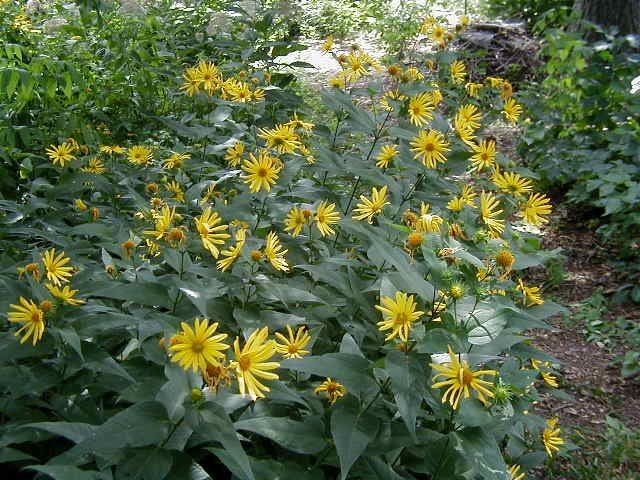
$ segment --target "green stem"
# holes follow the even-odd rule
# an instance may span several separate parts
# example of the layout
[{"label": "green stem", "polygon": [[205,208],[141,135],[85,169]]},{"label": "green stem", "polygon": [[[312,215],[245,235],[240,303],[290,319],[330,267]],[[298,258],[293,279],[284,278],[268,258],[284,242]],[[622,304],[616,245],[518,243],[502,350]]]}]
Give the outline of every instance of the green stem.
[{"label": "green stem", "polygon": [[266,203],[267,199],[267,195],[265,193],[259,213],[257,217],[256,222],[252,230],[253,234],[258,227],[261,219],[264,213]]},{"label": "green stem", "polygon": [[172,436],[184,420],[183,416],[177,423],[173,424],[170,431],[168,435],[163,441],[157,448],[160,449],[164,448],[164,447],[168,442],[171,438]]},{"label": "green stem", "polygon": [[445,444],[444,450],[441,456],[439,461],[438,466],[435,471],[433,476],[433,480],[437,480],[439,478],[439,474],[442,467],[446,458],[448,455],[448,451],[447,451],[450,441],[450,436],[447,436],[447,440]]},{"label": "green stem", "polygon": [[[182,293],[179,289],[178,292],[174,300],[172,308],[172,314],[175,314],[177,307],[178,304],[182,296]],[[186,252],[183,249],[181,252],[181,260],[179,274],[179,279],[182,280],[184,271],[184,257]]]},{"label": "green stem", "polygon": [[344,216],[347,216],[349,212],[356,191],[360,181],[360,176],[356,177],[356,182],[355,182],[350,195],[346,208],[344,212]]},{"label": "green stem", "polygon": [[[359,185],[360,181],[360,176],[358,176],[351,192],[344,214],[345,218],[347,216],[357,189]],[[339,230],[336,234],[333,244],[333,248],[335,249],[336,245],[340,236],[340,232]]]},{"label": "green stem", "polygon": [[362,411],[359,415],[360,416],[364,415],[374,403],[387,388],[390,382],[390,378],[387,378],[384,383],[380,386],[379,385],[379,390],[373,398]]},{"label": "green stem", "polygon": [[401,213],[403,205],[408,201],[415,191],[422,183],[425,177],[425,173],[420,173],[417,180],[403,196],[400,203],[399,207],[396,213],[393,218],[395,218]]}]

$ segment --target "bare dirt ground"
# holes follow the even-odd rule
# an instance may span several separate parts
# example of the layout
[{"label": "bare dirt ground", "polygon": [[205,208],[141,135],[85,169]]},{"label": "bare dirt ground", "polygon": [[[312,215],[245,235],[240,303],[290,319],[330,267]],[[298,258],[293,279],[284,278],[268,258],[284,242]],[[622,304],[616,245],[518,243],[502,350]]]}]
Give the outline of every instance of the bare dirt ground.
[{"label": "bare dirt ground", "polygon": [[[596,234],[562,207],[557,214],[545,237],[545,243],[548,248],[562,247],[566,259],[566,277],[562,283],[547,291],[548,295],[571,310],[568,320],[557,318],[552,320],[555,331],[535,331],[535,343],[540,349],[552,355],[560,361],[562,388],[575,397],[575,401],[564,401],[550,396],[540,405],[541,409],[559,415],[566,427],[582,427],[599,432],[604,425],[606,415],[612,415],[623,421],[630,427],[640,427],[640,382],[636,380],[625,380],[621,377],[619,365],[613,361],[625,351],[624,345],[615,347],[612,352],[596,342],[587,342],[580,323],[572,319],[583,303],[599,290],[605,294],[614,292],[621,280],[609,263],[611,256],[610,250],[600,244]],[[640,308],[637,304],[616,305],[604,313],[605,317],[611,319],[619,316],[640,321]]]}]

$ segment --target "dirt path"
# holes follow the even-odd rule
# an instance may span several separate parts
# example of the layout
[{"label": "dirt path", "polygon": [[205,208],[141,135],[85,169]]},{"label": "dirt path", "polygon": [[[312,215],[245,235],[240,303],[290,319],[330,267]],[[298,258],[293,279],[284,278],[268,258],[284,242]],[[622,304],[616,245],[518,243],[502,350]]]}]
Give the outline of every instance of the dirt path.
[{"label": "dirt path", "polygon": [[[554,318],[552,323],[556,331],[535,331],[535,342],[537,346],[560,361],[562,388],[575,397],[574,401],[560,400],[549,395],[540,407],[548,412],[559,415],[567,427],[585,427],[599,433],[604,425],[606,415],[613,415],[625,422],[628,427],[640,427],[640,383],[636,380],[625,380],[621,377],[619,364],[614,364],[614,360],[625,352],[625,347],[619,345],[609,349],[595,342],[587,342],[583,331],[585,326],[575,316],[593,294],[601,290],[605,294],[614,292],[620,281],[610,264],[611,252],[600,244],[597,235],[583,222],[578,220],[561,207],[545,238],[547,248],[561,247],[566,257],[566,276],[563,282],[547,291],[548,295],[572,310],[568,319]],[[640,308],[636,305],[619,305],[604,312],[602,317],[606,321],[621,316],[630,319],[640,320]]]},{"label": "dirt path", "polygon": [[[321,50],[324,40],[314,39],[304,39],[300,43],[307,46],[307,50],[297,51],[285,56],[279,57],[275,60],[283,64],[290,64],[294,62],[306,62],[314,68],[307,68],[295,67],[291,68],[298,78],[313,88],[320,88],[327,85],[329,79],[337,74],[341,69],[337,61],[329,54]],[[336,51],[342,52],[347,51],[353,45],[357,45],[376,59],[382,59],[387,52],[375,32],[357,32],[346,39],[336,39]],[[431,15],[448,25],[455,25],[460,19],[464,12],[463,2],[444,2],[440,5],[436,4],[431,7]],[[469,0],[467,8],[476,13],[479,9],[477,0]],[[391,0],[393,8],[398,8],[401,2],[397,0]],[[411,2],[408,0],[404,0],[405,5]],[[416,0],[410,0],[416,3],[421,3]]]}]

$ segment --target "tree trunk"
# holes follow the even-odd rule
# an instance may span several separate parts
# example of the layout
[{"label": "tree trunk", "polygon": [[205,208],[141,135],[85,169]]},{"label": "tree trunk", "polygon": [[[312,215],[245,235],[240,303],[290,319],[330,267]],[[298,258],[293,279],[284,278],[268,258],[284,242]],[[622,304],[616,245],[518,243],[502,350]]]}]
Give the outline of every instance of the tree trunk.
[{"label": "tree trunk", "polygon": [[617,28],[619,33],[624,35],[629,34],[640,34],[640,0],[575,0],[574,9],[581,19],[598,25],[606,29],[613,27]]}]

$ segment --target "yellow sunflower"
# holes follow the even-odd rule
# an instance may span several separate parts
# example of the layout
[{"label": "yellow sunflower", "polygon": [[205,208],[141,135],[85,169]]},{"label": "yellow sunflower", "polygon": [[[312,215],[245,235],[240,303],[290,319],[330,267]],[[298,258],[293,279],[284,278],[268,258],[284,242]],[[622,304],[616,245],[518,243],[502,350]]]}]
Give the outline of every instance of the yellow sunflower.
[{"label": "yellow sunflower", "polygon": [[412,124],[420,127],[426,124],[433,119],[432,113],[435,108],[431,102],[432,98],[430,94],[426,92],[425,92],[410,98],[408,106],[408,113]]},{"label": "yellow sunflower", "polygon": [[487,405],[488,402],[487,397],[491,399],[494,395],[490,388],[493,383],[480,378],[486,376],[496,376],[498,372],[494,370],[485,370],[473,371],[466,360],[461,361],[459,355],[455,354],[449,345],[449,355],[450,361],[443,364],[433,363],[430,366],[438,373],[433,377],[434,381],[440,378],[444,379],[433,384],[432,388],[436,389],[446,387],[448,388],[443,395],[442,399],[442,403],[449,403],[454,410],[458,408],[463,400],[471,397],[472,393],[475,393],[479,400]]},{"label": "yellow sunflower", "polygon": [[470,158],[472,165],[471,171],[479,172],[491,168],[495,166],[496,152],[496,142],[493,140],[482,140],[481,142],[472,146],[474,153]]},{"label": "yellow sunflower", "polygon": [[533,225],[539,226],[550,221],[545,217],[550,214],[552,210],[552,207],[550,203],[550,199],[545,195],[538,193],[531,193],[518,214],[527,222]]},{"label": "yellow sunflower", "polygon": [[75,159],[74,153],[76,150],[72,144],[66,142],[62,144],[57,146],[53,145],[49,146],[46,150],[47,155],[53,164],[63,167]]},{"label": "yellow sunflower", "polygon": [[54,297],[59,299],[65,303],[74,306],[79,306],[86,303],[86,301],[81,299],[75,298],[75,295],[80,291],[71,289],[71,287],[67,285],[62,288],[55,286],[51,284],[46,284],[45,286]]},{"label": "yellow sunflower", "polygon": [[276,270],[287,272],[289,269],[287,261],[284,257],[288,250],[284,250],[276,233],[272,231],[267,236],[264,248],[264,254],[266,258]]},{"label": "yellow sunflower", "polygon": [[422,201],[421,206],[421,210],[420,214],[415,223],[415,228],[417,232],[432,233],[439,233],[442,225],[444,221],[444,219],[438,215],[430,213],[430,205]]},{"label": "yellow sunflower", "polygon": [[177,181],[173,180],[165,184],[165,188],[171,193],[174,199],[178,202],[184,202],[185,200],[184,191],[182,185]]},{"label": "yellow sunflower", "polygon": [[493,174],[492,179],[493,183],[503,192],[516,196],[519,196],[529,192],[533,189],[532,181],[516,173],[508,172],[501,173],[497,168]]},{"label": "yellow sunflower", "polygon": [[310,350],[305,350],[306,345],[311,341],[311,337],[306,328],[303,326],[298,329],[295,334],[291,326],[287,325],[286,327],[288,335],[287,337],[280,333],[275,333],[276,338],[282,343],[276,343],[276,350],[285,358],[302,358],[302,357],[310,354]]},{"label": "yellow sunflower", "polygon": [[241,228],[236,231],[235,236],[235,245],[231,248],[221,251],[220,253],[224,258],[217,262],[217,268],[223,272],[230,268],[241,255],[246,241],[246,230],[243,228]]},{"label": "yellow sunflower", "polygon": [[186,69],[185,73],[183,74],[184,82],[180,88],[180,90],[184,91],[188,96],[193,96],[197,94],[200,90],[201,81],[199,72],[196,67],[191,67]]},{"label": "yellow sunflower", "polygon": [[321,48],[323,52],[330,52],[333,48],[335,43],[334,41],[334,37],[331,35],[326,38]]},{"label": "yellow sunflower", "polygon": [[529,286],[525,285],[523,281],[519,279],[517,288],[515,289],[521,292],[523,296],[522,301],[523,305],[527,307],[533,306],[540,305],[544,304],[544,300],[541,293],[541,288],[537,286]]},{"label": "yellow sunflower", "polygon": [[481,124],[482,115],[477,106],[472,104],[466,104],[459,108],[454,119],[454,124],[457,130],[473,129],[474,131],[480,128]]},{"label": "yellow sunflower", "polygon": [[164,168],[171,169],[181,168],[184,163],[192,157],[189,153],[180,153],[174,152],[169,158],[165,160],[163,164]]},{"label": "yellow sunflower", "polygon": [[196,74],[204,90],[211,95],[220,89],[222,82],[222,75],[218,67],[213,62],[201,60],[196,67]]},{"label": "yellow sunflower", "polygon": [[102,160],[94,157],[88,160],[87,164],[81,168],[81,171],[92,174],[99,175],[104,174],[107,170]]},{"label": "yellow sunflower", "polygon": [[409,335],[414,322],[424,315],[424,312],[416,310],[417,306],[414,295],[409,295],[406,293],[398,291],[395,295],[395,299],[390,297],[384,296],[381,297],[381,304],[374,307],[381,312],[383,316],[383,320],[377,323],[380,331],[392,330],[385,338],[385,341],[390,341],[397,337],[404,342],[408,341]]},{"label": "yellow sunflower", "polygon": [[231,235],[227,231],[230,225],[226,224],[221,224],[222,220],[219,214],[211,209],[211,207],[207,207],[202,213],[202,215],[194,218],[197,230],[200,236],[204,248],[210,252],[213,257],[217,259],[219,255],[219,251],[217,245],[223,245]]},{"label": "yellow sunflower", "polygon": [[269,392],[270,388],[261,382],[265,380],[278,380],[278,374],[271,372],[281,365],[277,362],[268,361],[277,353],[276,346],[276,342],[267,339],[268,335],[268,326],[254,331],[247,340],[243,348],[240,347],[240,338],[238,337],[234,340],[235,361],[230,364],[235,369],[241,395],[248,395],[254,400],[265,397],[265,392]]},{"label": "yellow sunflower", "polygon": [[155,240],[160,240],[166,237],[167,233],[172,227],[174,223],[179,217],[176,213],[176,207],[171,207],[164,205],[159,213],[154,214],[154,230],[148,230],[143,232],[144,234],[155,238]]},{"label": "yellow sunflower", "polygon": [[314,390],[316,394],[324,393],[329,401],[331,405],[335,404],[337,400],[345,396],[348,390],[340,383],[328,377],[327,379]]},{"label": "yellow sunflower", "polygon": [[74,268],[68,264],[71,262],[70,258],[65,256],[65,252],[63,251],[56,255],[56,250],[53,248],[46,251],[42,256],[42,260],[45,266],[47,273],[47,278],[54,286],[60,286],[64,283],[68,283],[73,274]]},{"label": "yellow sunflower", "polygon": [[376,166],[380,168],[388,168],[394,158],[398,155],[399,151],[396,145],[384,145],[381,149],[379,153],[376,158]]},{"label": "yellow sunflower", "polygon": [[463,83],[466,77],[467,73],[466,65],[462,61],[456,60],[451,65],[450,69],[451,77],[454,83],[458,84]]},{"label": "yellow sunflower", "polygon": [[20,341],[21,344],[25,342],[31,337],[33,346],[42,338],[45,328],[45,315],[44,311],[40,309],[36,303],[23,297],[19,297],[19,305],[13,304],[10,305],[10,310],[8,313],[8,320],[13,323],[19,323],[24,325],[14,334],[17,336],[24,332],[24,334]]},{"label": "yellow sunflower", "polygon": [[147,147],[139,145],[137,145],[128,149],[128,159],[132,164],[145,166],[153,161],[153,155],[151,149]]},{"label": "yellow sunflower", "polygon": [[557,423],[559,423],[557,418],[554,418],[547,421],[547,427],[543,430],[542,435],[542,440],[546,451],[549,457],[553,457],[554,453],[560,452],[560,447],[562,447],[565,443],[564,439],[561,436],[561,430]]},{"label": "yellow sunflower", "polygon": [[279,153],[294,153],[300,146],[300,138],[296,132],[293,125],[280,124],[272,129],[261,129],[258,136],[263,139],[264,139],[268,147],[276,149]]},{"label": "yellow sunflower", "polygon": [[189,371],[190,367],[193,371],[206,372],[207,365],[216,365],[225,358],[224,351],[230,347],[224,341],[228,335],[223,333],[219,334],[215,334],[218,327],[218,322],[210,324],[208,319],[196,319],[193,328],[185,322],[181,322],[181,326],[182,330],[175,335],[172,339],[172,344],[169,348],[171,354],[171,360],[179,364],[184,369]]},{"label": "yellow sunflower", "polygon": [[372,189],[371,197],[370,199],[363,195],[360,198],[361,203],[358,203],[354,210],[352,218],[359,220],[367,220],[368,223],[372,223],[374,217],[379,214],[386,205],[390,204],[387,191],[388,187],[384,186],[378,190],[374,186]]},{"label": "yellow sunflower", "polygon": [[482,220],[492,235],[497,236],[501,235],[504,231],[505,225],[505,220],[497,217],[503,213],[503,209],[500,208],[500,203],[499,201],[492,192],[485,192],[483,191],[480,196],[480,211]]},{"label": "yellow sunflower", "polygon": [[226,154],[224,158],[228,163],[231,167],[237,167],[242,161],[245,149],[245,145],[242,141],[238,141],[233,145],[226,150]]},{"label": "yellow sunflower", "polygon": [[480,91],[482,89],[483,85],[482,83],[478,83],[470,82],[465,85],[465,87],[470,96],[475,98],[479,97]]},{"label": "yellow sunflower", "polygon": [[295,237],[300,235],[305,226],[309,223],[312,212],[309,210],[305,210],[299,207],[294,207],[289,211],[285,220],[285,226],[284,230],[287,232],[291,232],[291,235]]},{"label": "yellow sunflower", "polygon": [[282,165],[279,159],[270,155],[265,151],[261,151],[257,158],[251,152],[248,159],[243,162],[242,170],[246,173],[243,177],[245,183],[249,185],[249,189],[253,194],[262,190],[270,191],[272,186],[276,184]]},{"label": "yellow sunflower", "polygon": [[522,108],[513,98],[509,98],[509,99],[505,101],[503,108],[503,114],[508,121],[513,124],[517,123],[518,119],[522,112]]},{"label": "yellow sunflower", "polygon": [[518,465],[511,465],[508,470],[509,476],[509,480],[524,480],[525,478],[525,473],[520,471],[522,466]]},{"label": "yellow sunflower", "polygon": [[335,211],[336,207],[335,203],[329,204],[326,200],[321,202],[316,211],[315,218],[316,225],[322,236],[329,236],[334,234],[335,232],[331,226],[337,224],[341,217],[339,212]]},{"label": "yellow sunflower", "polygon": [[434,130],[422,130],[411,142],[411,151],[415,153],[414,157],[423,163],[425,167],[433,169],[436,168],[438,163],[445,163],[447,159],[445,153],[449,151],[449,144],[441,132]]}]

